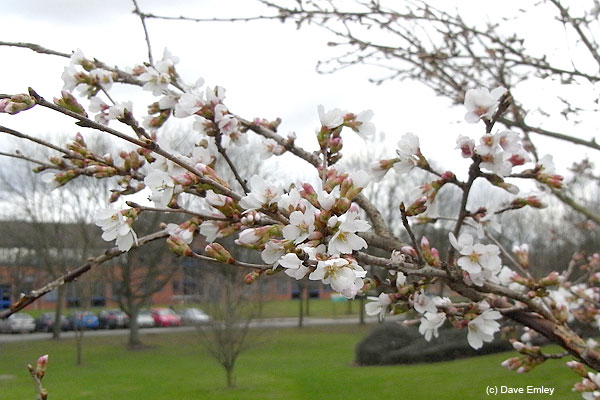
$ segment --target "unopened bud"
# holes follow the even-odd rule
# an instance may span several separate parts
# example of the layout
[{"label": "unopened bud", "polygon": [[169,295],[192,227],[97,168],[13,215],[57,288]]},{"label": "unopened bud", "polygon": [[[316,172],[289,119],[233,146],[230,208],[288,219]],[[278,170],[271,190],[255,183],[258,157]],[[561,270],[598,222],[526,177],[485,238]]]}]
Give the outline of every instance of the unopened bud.
[{"label": "unopened bud", "polygon": [[400,250],[403,254],[411,256],[414,258],[417,258],[418,256],[416,251],[413,247],[409,246],[403,246]]},{"label": "unopened bud", "polygon": [[575,361],[570,361],[565,364],[576,373],[581,376],[585,378],[589,377],[588,376],[588,373],[586,369],[582,363]]},{"label": "unopened bud", "polygon": [[231,264],[233,264],[235,260],[227,249],[225,249],[220,243],[214,242],[205,247],[205,253],[209,256],[215,259],[220,262]]},{"label": "unopened bud", "polygon": [[36,377],[41,380],[45,374],[46,368],[48,361],[48,355],[44,355],[44,356],[39,357],[37,361],[36,369],[35,374],[36,372]]},{"label": "unopened bud", "polygon": [[168,246],[171,251],[180,256],[192,256],[193,252],[189,245],[183,241],[180,237],[176,236],[170,236],[166,241]]},{"label": "unopened bud", "polygon": [[54,98],[53,102],[57,105],[75,113],[86,117],[88,116],[84,108],[71,93],[65,90],[61,90],[61,98]]},{"label": "unopened bud", "polygon": [[255,270],[245,275],[243,280],[245,284],[249,284],[247,285],[254,283],[260,276],[260,271],[257,271]]},{"label": "unopened bud", "polygon": [[0,100],[0,113],[7,113],[13,115],[25,110],[32,108],[36,104],[34,98],[29,95],[25,94],[18,94],[13,96],[9,99],[4,99]]},{"label": "unopened bud", "polygon": [[338,214],[342,214],[346,212],[350,207],[352,203],[351,202],[350,200],[344,197],[340,197],[335,203],[333,207],[333,210],[337,212]]},{"label": "unopened bud", "polygon": [[411,204],[406,211],[406,215],[409,216],[415,216],[424,213],[427,209],[427,197],[421,197]]},{"label": "unopened bud", "polygon": [[559,284],[559,279],[560,275],[555,270],[548,275],[540,280],[539,282],[540,286],[545,287]]}]

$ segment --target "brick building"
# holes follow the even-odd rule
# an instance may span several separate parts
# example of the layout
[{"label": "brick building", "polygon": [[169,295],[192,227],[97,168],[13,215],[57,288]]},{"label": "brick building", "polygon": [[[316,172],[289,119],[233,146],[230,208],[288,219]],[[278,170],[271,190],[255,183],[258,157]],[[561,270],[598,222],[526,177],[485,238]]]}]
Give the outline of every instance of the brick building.
[{"label": "brick building", "polygon": [[[123,256],[108,263],[95,267],[76,282],[65,285],[64,302],[65,307],[79,307],[85,305],[100,307],[117,307],[119,294],[124,292],[124,281],[136,290],[153,289],[149,305],[169,305],[219,300],[219,268],[197,259],[179,258],[167,250],[163,242],[156,242],[156,249],[149,252],[144,248],[137,253],[130,251],[131,259]],[[11,221],[5,222],[3,231],[11,234],[0,234],[0,309],[6,308],[23,293],[41,287],[66,271],[84,263],[88,256],[101,254],[111,244],[101,241],[98,228],[92,225],[86,226],[71,224],[38,224]],[[273,276],[263,277],[253,284],[246,287],[245,292],[252,299],[264,301],[297,298],[301,290],[298,282],[281,273]],[[54,309],[59,294],[51,292],[30,306],[30,309]],[[319,282],[308,282],[307,290],[311,297],[329,297],[331,291]],[[246,253],[248,257],[260,257],[255,253]],[[196,247],[203,248],[200,237]]]}]

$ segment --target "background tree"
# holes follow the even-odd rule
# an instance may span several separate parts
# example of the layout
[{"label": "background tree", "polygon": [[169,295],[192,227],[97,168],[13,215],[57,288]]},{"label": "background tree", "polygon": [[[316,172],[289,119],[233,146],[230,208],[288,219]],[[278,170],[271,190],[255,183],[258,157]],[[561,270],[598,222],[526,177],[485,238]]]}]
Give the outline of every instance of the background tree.
[{"label": "background tree", "polygon": [[[233,266],[223,267],[213,262],[199,261],[188,268],[189,278],[194,284],[193,298],[199,300],[205,310],[212,317],[212,321],[206,324],[197,325],[197,329],[201,336],[201,342],[211,356],[215,358],[225,371],[227,388],[235,387],[235,368],[236,362],[241,353],[248,349],[250,344],[248,336],[251,322],[257,316],[258,306],[256,299],[251,297],[251,287],[244,285],[244,278],[247,272]],[[243,253],[250,254],[247,250],[241,249],[236,254],[237,258]],[[256,259],[255,254],[252,258]]]},{"label": "background tree", "polygon": [[[0,194],[2,200],[11,203],[11,215],[3,215],[8,220],[2,227],[4,233],[16,243],[15,247],[28,254],[21,265],[12,269],[14,273],[21,276],[27,266],[41,269],[50,279],[56,279],[68,269],[80,264],[93,252],[106,248],[106,244],[98,240],[96,227],[91,225],[95,211],[107,196],[108,188],[105,182],[93,180],[81,180],[60,191],[49,191],[40,176],[29,169],[6,165],[0,176],[2,187]],[[60,320],[67,287],[61,286],[56,289],[55,318],[53,337],[59,339],[61,330]],[[13,301],[17,300],[21,293],[13,292]]]},{"label": "background tree", "polygon": [[[277,19],[293,22],[300,28],[309,24],[321,27],[331,35],[330,45],[339,54],[318,63],[317,69],[324,73],[332,73],[351,66],[366,65],[379,67],[387,73],[371,80],[378,85],[391,80],[411,80],[419,82],[456,104],[462,104],[469,88],[502,86],[510,90],[513,100],[508,110],[498,119],[499,123],[522,134],[533,156],[537,158],[536,136],[556,139],[598,151],[600,147],[590,133],[595,128],[585,122],[594,120],[599,109],[597,83],[600,79],[599,9],[597,1],[575,1],[551,0],[528,5],[516,10],[499,7],[482,8],[483,13],[471,8],[464,9],[449,2],[407,1],[401,3],[381,1],[331,1],[327,0],[289,1],[258,0],[276,11],[276,16],[259,16],[254,19]],[[577,198],[569,189],[552,193],[565,204],[600,226],[600,210],[597,204],[589,204],[589,194]],[[533,24],[541,27],[549,34],[556,47],[551,54],[537,46],[532,32],[525,29]],[[558,93],[553,101],[529,95],[532,90]],[[213,21],[218,19],[183,17],[182,20]],[[573,132],[574,125],[583,125],[578,134]],[[147,18],[168,18],[148,14]],[[591,161],[585,161],[588,173]]]}]

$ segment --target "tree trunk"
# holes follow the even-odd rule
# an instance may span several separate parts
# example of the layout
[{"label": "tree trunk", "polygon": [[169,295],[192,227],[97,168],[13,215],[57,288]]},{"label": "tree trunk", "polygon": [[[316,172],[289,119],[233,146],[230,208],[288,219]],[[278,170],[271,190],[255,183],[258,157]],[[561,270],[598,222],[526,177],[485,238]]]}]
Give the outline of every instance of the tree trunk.
[{"label": "tree trunk", "polygon": [[304,312],[302,291],[302,287],[300,283],[299,284],[299,310],[298,327],[303,327]]},{"label": "tree trunk", "polygon": [[75,330],[76,348],[76,365],[81,367],[82,363],[82,345],[83,339],[84,327],[78,327],[75,319],[74,330]]},{"label": "tree trunk", "polygon": [[128,349],[138,349],[144,346],[140,338],[139,332],[139,328],[137,320],[138,310],[134,308],[131,312],[129,316],[130,317],[129,322],[129,332]]},{"label": "tree trunk", "polygon": [[365,323],[365,296],[360,296],[359,299],[359,324],[364,325]]},{"label": "tree trunk", "polygon": [[234,367],[235,366],[231,365],[225,367],[226,371],[226,375],[227,385],[228,388],[232,388],[235,386]]},{"label": "tree trunk", "polygon": [[305,304],[305,314],[306,316],[310,316],[310,308],[309,304],[310,298],[310,294],[308,286],[308,281],[304,280],[304,285],[303,283],[304,288]]},{"label": "tree trunk", "polygon": [[56,340],[60,339],[62,328],[61,320],[63,305],[65,294],[64,289],[66,288],[62,285],[57,288],[57,295],[55,309],[55,316],[53,330],[53,334],[52,338]]}]

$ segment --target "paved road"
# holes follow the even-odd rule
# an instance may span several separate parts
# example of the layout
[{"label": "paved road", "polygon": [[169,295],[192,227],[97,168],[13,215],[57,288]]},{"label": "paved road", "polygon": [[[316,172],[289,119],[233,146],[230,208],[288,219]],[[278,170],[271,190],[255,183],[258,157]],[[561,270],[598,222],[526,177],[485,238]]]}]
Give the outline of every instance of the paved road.
[{"label": "paved road", "polygon": [[[298,318],[275,318],[271,319],[258,319],[251,321],[250,327],[254,328],[286,328],[298,326]],[[350,325],[349,324],[358,324],[358,317],[348,318],[324,318],[304,317],[304,326]],[[30,334],[0,334],[0,343],[7,343],[46,340],[52,337],[52,333],[32,333]],[[155,334],[174,332],[179,332],[192,331],[196,327],[186,326],[187,327],[159,328],[144,328],[139,330],[142,335],[150,333]],[[128,335],[129,331],[126,329],[116,329],[112,330],[104,329],[102,330],[85,331],[85,336],[120,336]],[[68,331],[62,333],[61,338],[74,338],[74,332]],[[366,323],[374,323],[378,320],[373,317],[366,317]]]}]

